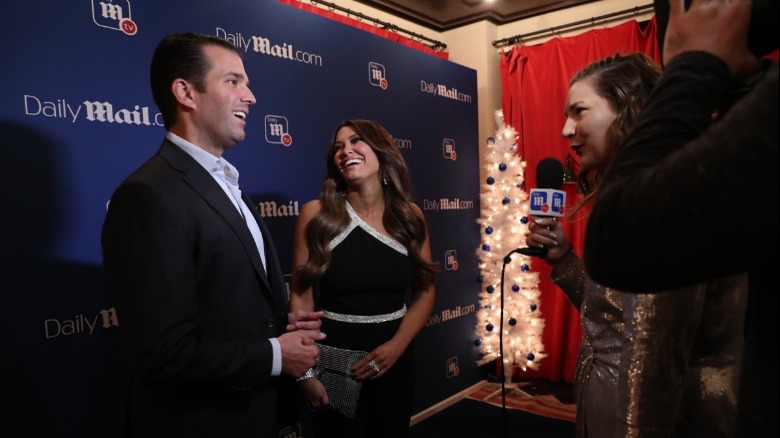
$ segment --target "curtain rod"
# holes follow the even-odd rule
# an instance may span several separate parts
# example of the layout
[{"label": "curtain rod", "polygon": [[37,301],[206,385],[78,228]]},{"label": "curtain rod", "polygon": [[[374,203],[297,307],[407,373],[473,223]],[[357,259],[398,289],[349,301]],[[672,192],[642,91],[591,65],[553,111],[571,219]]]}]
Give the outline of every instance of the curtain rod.
[{"label": "curtain rod", "polygon": [[348,9],[330,2],[317,0],[310,0],[310,2],[313,6],[317,6],[318,3],[326,6],[330,11],[337,10],[344,13],[349,17],[350,15],[357,17],[358,21],[365,19],[372,21],[376,25],[389,31],[400,32],[411,36],[413,40],[417,40],[419,42],[426,41],[430,44],[423,44],[436,51],[441,51],[447,48],[446,44],[440,41],[429,38],[425,36],[399,27],[391,23],[382,21],[376,18],[367,16],[359,12]]},{"label": "curtain rod", "polygon": [[587,24],[595,24],[595,22],[620,16],[632,13],[636,14],[644,10],[653,8],[653,4],[646,4],[648,5],[637,6],[633,8],[620,11],[570,23],[559,26],[550,27],[549,29],[544,29],[524,34],[520,34],[510,37],[493,41],[492,44],[495,47],[502,47],[515,44],[522,39],[547,33],[553,33],[562,30]]}]

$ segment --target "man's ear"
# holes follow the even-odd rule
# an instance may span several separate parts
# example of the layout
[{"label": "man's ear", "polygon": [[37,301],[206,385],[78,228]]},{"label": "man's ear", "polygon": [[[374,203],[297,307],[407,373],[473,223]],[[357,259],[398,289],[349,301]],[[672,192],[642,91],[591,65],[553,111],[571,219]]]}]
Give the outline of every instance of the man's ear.
[{"label": "man's ear", "polygon": [[195,105],[194,97],[195,91],[193,84],[181,78],[177,78],[172,82],[171,91],[173,95],[180,104],[188,108],[194,109]]}]

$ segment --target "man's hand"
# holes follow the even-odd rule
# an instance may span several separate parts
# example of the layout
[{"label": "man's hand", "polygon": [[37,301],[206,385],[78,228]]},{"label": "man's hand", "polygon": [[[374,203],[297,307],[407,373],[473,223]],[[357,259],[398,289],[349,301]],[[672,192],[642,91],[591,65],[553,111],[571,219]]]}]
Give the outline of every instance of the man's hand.
[{"label": "man's hand", "polygon": [[688,51],[703,51],[715,55],[727,64],[733,76],[738,78],[754,72],[760,68],[760,59],[755,57],[748,48],[748,36],[751,12],[751,0],[692,0],[689,10],[685,10],[685,0],[669,0],[669,19],[663,47],[663,61],[665,65],[678,54]]},{"label": "man's hand", "polygon": [[317,330],[296,330],[296,331],[285,333],[277,338],[280,344],[282,355],[282,373],[289,375],[295,378],[302,376],[309,368],[315,365],[319,357],[319,349],[314,343],[325,338],[325,334]]}]

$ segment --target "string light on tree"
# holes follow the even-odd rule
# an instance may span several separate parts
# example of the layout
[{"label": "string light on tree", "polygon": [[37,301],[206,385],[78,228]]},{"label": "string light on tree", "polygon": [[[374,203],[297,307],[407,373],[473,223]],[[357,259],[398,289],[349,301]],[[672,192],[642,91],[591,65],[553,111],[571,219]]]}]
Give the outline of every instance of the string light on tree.
[{"label": "string light on tree", "polygon": [[[525,246],[525,236],[528,230],[528,194],[524,182],[524,171],[526,164],[518,154],[516,144],[517,132],[503,120],[503,112],[499,110],[495,115],[497,129],[494,137],[488,138],[485,167],[488,176],[482,186],[481,195],[481,214],[478,222],[481,228],[481,246],[476,250],[479,261],[480,309],[477,314],[476,337],[474,343],[481,349],[482,357],[477,363],[481,365],[503,358],[505,383],[510,383],[515,367],[537,369],[539,361],[546,356],[541,339],[544,323],[538,308],[540,294],[538,273],[530,271],[530,257],[520,254],[506,255],[517,248]],[[502,298],[501,281],[502,268],[504,271],[503,285],[504,293]],[[502,325],[503,329],[503,340],[499,336]],[[501,310],[503,297],[503,324]],[[500,346],[503,341],[503,356]]]}]

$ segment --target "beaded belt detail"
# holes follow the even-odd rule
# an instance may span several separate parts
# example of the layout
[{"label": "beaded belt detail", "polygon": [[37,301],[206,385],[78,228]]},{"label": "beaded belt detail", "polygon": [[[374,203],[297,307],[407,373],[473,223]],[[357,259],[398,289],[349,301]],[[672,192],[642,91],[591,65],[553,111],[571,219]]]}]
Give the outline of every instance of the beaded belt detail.
[{"label": "beaded belt detail", "polygon": [[354,315],[342,314],[328,311],[323,309],[325,318],[337,321],[351,323],[381,323],[396,320],[402,318],[406,313],[407,309],[405,303],[402,308],[394,312],[385,314],[375,315]]}]

